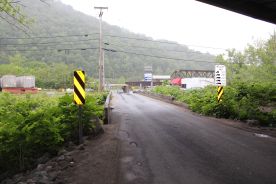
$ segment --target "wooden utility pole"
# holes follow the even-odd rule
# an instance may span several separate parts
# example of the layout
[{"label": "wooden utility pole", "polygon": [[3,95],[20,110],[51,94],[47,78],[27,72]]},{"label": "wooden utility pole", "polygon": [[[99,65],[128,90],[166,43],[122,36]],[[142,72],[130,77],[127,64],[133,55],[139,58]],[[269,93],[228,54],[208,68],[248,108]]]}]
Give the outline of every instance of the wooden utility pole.
[{"label": "wooden utility pole", "polygon": [[99,17],[100,30],[99,35],[99,69],[98,67],[99,73],[99,90],[98,88],[99,92],[100,92],[104,90],[104,60],[103,56],[102,41],[102,20],[103,10],[107,10],[109,8],[107,7],[94,7],[94,9],[98,9],[100,10]]}]

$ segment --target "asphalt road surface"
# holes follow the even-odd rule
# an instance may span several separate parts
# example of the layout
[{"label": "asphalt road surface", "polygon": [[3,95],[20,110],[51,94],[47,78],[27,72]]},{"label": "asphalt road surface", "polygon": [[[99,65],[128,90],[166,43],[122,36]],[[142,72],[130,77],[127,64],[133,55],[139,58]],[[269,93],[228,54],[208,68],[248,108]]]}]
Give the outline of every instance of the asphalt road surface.
[{"label": "asphalt road surface", "polygon": [[120,165],[119,184],[217,184],[276,184],[276,139],[271,137],[260,137],[256,136],[252,133],[225,125],[221,120],[202,116],[192,113],[188,110],[180,107],[136,94],[115,94],[113,100],[113,108],[112,121],[120,122],[119,137],[121,141],[120,152]]}]

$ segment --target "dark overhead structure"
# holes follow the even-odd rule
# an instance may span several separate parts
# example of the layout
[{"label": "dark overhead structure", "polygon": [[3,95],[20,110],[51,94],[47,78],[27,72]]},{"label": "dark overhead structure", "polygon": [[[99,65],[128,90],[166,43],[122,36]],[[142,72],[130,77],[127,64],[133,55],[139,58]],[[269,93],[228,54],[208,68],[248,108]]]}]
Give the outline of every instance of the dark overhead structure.
[{"label": "dark overhead structure", "polygon": [[266,21],[271,23],[276,24],[276,0],[197,0],[197,1],[205,3],[219,7],[225,9],[245,15],[258,19]]}]

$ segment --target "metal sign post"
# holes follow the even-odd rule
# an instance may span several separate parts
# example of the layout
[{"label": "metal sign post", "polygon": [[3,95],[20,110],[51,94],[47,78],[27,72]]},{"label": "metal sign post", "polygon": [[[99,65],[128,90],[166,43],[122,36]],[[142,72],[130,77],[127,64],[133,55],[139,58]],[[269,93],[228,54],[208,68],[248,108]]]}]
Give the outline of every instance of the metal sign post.
[{"label": "metal sign post", "polygon": [[82,107],[85,103],[85,95],[86,97],[85,90],[85,72],[81,70],[76,70],[78,71],[74,71],[74,102],[77,106],[78,104],[78,124],[79,132],[78,130],[79,136],[79,143],[80,145],[83,141],[83,133],[82,116]]},{"label": "metal sign post", "polygon": [[224,92],[223,87],[224,86],[226,86],[226,69],[225,65],[215,65],[215,85],[218,86],[217,91],[217,99],[218,103],[222,101],[222,97]]}]

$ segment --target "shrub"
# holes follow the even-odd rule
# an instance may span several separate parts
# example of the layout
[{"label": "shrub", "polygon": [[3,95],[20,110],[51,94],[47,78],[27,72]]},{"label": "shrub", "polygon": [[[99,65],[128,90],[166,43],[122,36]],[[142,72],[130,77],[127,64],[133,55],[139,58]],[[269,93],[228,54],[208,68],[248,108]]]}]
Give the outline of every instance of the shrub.
[{"label": "shrub", "polygon": [[[0,173],[7,171],[16,171],[31,168],[39,157],[46,153],[55,154],[66,141],[75,141],[77,137],[78,120],[77,115],[78,111],[78,107],[72,103],[72,95],[65,95],[59,98],[57,97],[49,97],[46,95],[14,95],[3,93],[0,96]],[[107,95],[98,93],[94,95],[88,95],[86,101],[87,102],[83,108],[82,120],[84,133],[86,135],[92,132],[94,127],[90,120],[92,117],[103,118],[103,104]]]},{"label": "shrub", "polygon": [[[213,86],[208,86],[204,89],[188,90],[183,91],[177,87],[163,86],[159,86],[154,88],[152,92],[165,95],[173,96],[177,101],[184,102],[188,104],[190,109],[201,114],[213,116],[223,118],[229,118],[242,120],[253,119],[258,120],[262,125],[267,126],[276,126],[275,104],[276,100],[276,83],[269,82],[265,83],[234,83],[233,85],[224,87],[224,93],[221,104],[217,102],[217,87]],[[260,111],[260,106],[271,106],[274,110],[271,112],[264,112]]]}]

